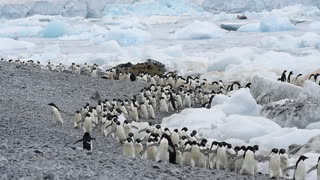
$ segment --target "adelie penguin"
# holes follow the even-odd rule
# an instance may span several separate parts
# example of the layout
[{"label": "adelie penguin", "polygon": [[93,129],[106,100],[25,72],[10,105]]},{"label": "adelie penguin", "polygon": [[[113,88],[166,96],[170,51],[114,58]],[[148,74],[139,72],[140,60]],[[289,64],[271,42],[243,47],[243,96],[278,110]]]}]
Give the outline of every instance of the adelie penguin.
[{"label": "adelie penguin", "polygon": [[61,116],[60,109],[53,103],[49,103],[48,105],[52,107],[53,111],[54,119],[55,121],[61,124],[65,123],[64,122]]},{"label": "adelie penguin", "polygon": [[288,71],[284,70],[280,78],[280,81],[285,82],[286,82],[286,72]]},{"label": "adelie penguin", "polygon": [[93,143],[92,140],[96,140],[96,139],[91,137],[90,135],[91,134],[87,132],[85,133],[84,134],[83,138],[75,142],[74,144],[78,144],[77,143],[82,141],[83,143],[83,149],[90,151],[92,151],[93,147],[93,145],[92,147]]},{"label": "adelie penguin", "polygon": [[294,174],[293,176],[294,180],[305,180],[306,178],[307,173],[306,166],[304,161],[309,158],[303,155],[301,155],[295,165],[287,168],[283,171],[287,171],[291,169],[294,169]]}]

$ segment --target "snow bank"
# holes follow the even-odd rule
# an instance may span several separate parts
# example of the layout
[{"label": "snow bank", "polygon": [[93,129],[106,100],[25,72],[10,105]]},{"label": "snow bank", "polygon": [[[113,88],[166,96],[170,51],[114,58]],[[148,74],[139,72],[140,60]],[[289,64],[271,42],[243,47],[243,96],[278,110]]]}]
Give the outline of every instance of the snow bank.
[{"label": "snow bank", "polygon": [[318,49],[320,48],[320,35],[313,33],[310,32],[305,34],[300,37],[288,35],[282,35],[278,37],[270,37],[262,39],[259,43],[258,46],[262,48],[276,49],[285,50],[296,49],[301,48],[310,47]]},{"label": "snow bank", "polygon": [[30,50],[35,48],[37,46],[34,44],[29,42],[21,41],[16,40],[8,38],[0,38],[0,51],[15,50]]},{"label": "snow bank", "polygon": [[312,22],[314,23],[310,23],[309,26],[309,27],[311,31],[320,32],[320,22]]},{"label": "snow bank", "polygon": [[145,42],[151,41],[151,35],[149,32],[136,28],[129,29],[113,28],[115,29],[111,29],[106,35],[105,39],[108,40],[115,40],[121,44],[123,45],[127,45]]},{"label": "snow bank", "polygon": [[246,25],[243,26],[238,29],[239,32],[270,32],[287,31],[294,30],[295,28],[295,27],[290,21],[289,19],[290,18],[277,16],[273,14],[270,14],[261,19],[259,23],[250,24]]},{"label": "snow bank", "polygon": [[194,22],[176,31],[174,34],[170,36],[170,39],[205,39],[220,38],[224,35],[224,31],[218,27],[216,25],[206,21],[194,21]]}]

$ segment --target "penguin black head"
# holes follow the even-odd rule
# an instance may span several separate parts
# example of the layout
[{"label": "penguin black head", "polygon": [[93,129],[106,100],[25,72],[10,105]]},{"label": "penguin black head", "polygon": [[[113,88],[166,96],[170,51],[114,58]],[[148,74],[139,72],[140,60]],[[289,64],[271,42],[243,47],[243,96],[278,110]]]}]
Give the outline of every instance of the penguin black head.
[{"label": "penguin black head", "polygon": [[254,147],[250,146],[249,145],[246,149],[246,151],[250,151],[255,152],[255,151]]},{"label": "penguin black head", "polygon": [[257,151],[259,150],[259,145],[255,145],[253,146],[256,152]]},{"label": "penguin black head", "polygon": [[182,136],[181,138],[182,140],[186,140],[188,138],[186,136]]},{"label": "penguin black head", "polygon": [[226,147],[228,144],[229,143],[223,142],[221,142],[222,146]]},{"label": "penguin black head", "polygon": [[131,131],[129,134],[128,132],[128,137],[134,137],[134,135]]},{"label": "penguin black head", "polygon": [[163,131],[170,131],[167,127],[163,129],[165,130]]},{"label": "penguin black head", "polygon": [[132,142],[132,139],[131,138],[127,138],[127,142],[130,142],[128,143]]},{"label": "penguin black head", "polygon": [[117,122],[116,124],[118,125],[118,126],[122,124],[118,121]]},{"label": "penguin black head", "polygon": [[156,127],[158,129],[162,128],[161,127],[161,125],[157,124]]},{"label": "penguin black head", "polygon": [[79,114],[80,112],[80,110],[77,110],[76,113]]},{"label": "penguin black head", "polygon": [[286,150],[284,149],[280,149],[279,153],[280,151],[280,154],[285,154],[286,152]]},{"label": "penguin black head", "polygon": [[309,158],[303,155],[302,155],[300,156],[298,161],[302,160],[303,161]]},{"label": "penguin black head", "polygon": [[54,107],[58,109],[59,111],[59,108],[53,103],[49,103],[48,105],[52,107]]},{"label": "penguin black head", "polygon": [[227,144],[227,148],[230,149],[232,148],[232,145],[231,144]]},{"label": "penguin black head", "polygon": [[207,139],[202,139],[201,142],[201,144],[206,144],[208,142]]},{"label": "penguin black head", "polygon": [[187,130],[188,132],[188,128],[186,127],[182,128],[182,130],[186,132]]},{"label": "penguin black head", "polygon": [[149,126],[153,126],[154,125],[153,122],[149,122],[148,124]]},{"label": "penguin black head", "polygon": [[198,133],[196,132],[198,131],[194,130],[191,132],[195,135]]},{"label": "penguin black head", "polygon": [[246,151],[247,148],[245,146],[241,146],[241,150]]},{"label": "penguin black head", "polygon": [[319,155],[318,162],[319,164],[320,161],[320,157]]},{"label": "penguin black head", "polygon": [[86,117],[90,117],[90,114],[86,114]]},{"label": "penguin black head", "polygon": [[178,133],[178,129],[174,129],[174,132]]},{"label": "penguin black head", "polygon": [[138,139],[135,139],[136,144],[137,143],[141,143],[142,142],[140,138],[136,138]]},{"label": "penguin black head", "polygon": [[87,108],[89,106],[91,105],[88,103],[86,103]]},{"label": "penguin black head", "polygon": [[221,142],[217,142],[218,147],[223,147],[223,144]]},{"label": "penguin black head", "polygon": [[235,152],[238,152],[241,148],[238,146],[237,146],[234,148]]},{"label": "penguin black head", "polygon": [[85,136],[90,136],[89,132],[85,132],[84,135]]},{"label": "penguin black head", "polygon": [[150,138],[148,140],[149,143],[153,142],[153,140],[154,139]]},{"label": "penguin black head", "polygon": [[279,153],[278,152],[278,149],[277,148],[273,148],[271,152],[275,154]]},{"label": "penguin black head", "polygon": [[146,131],[147,135],[148,134],[151,132],[148,128]]}]

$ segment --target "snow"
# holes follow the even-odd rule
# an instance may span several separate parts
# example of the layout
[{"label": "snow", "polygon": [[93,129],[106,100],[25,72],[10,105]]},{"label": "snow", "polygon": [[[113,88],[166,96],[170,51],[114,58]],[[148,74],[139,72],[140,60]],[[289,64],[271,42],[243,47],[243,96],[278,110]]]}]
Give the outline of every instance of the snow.
[{"label": "snow", "polygon": [[320,122],[314,122],[316,123],[311,123],[305,128],[308,129],[320,129]]},{"label": "snow", "polygon": [[119,43],[123,45],[135,44],[138,43],[147,42],[152,40],[150,33],[149,33],[146,31],[136,28],[129,29],[113,28],[115,29],[111,29],[106,35],[105,39],[110,40],[115,40]]},{"label": "snow", "polygon": [[176,31],[174,34],[169,37],[172,39],[205,39],[220,38],[224,35],[224,31],[222,30],[214,24],[211,23],[206,21],[195,21],[190,24]]},{"label": "snow", "polygon": [[258,23],[256,23],[245,25],[243,26],[238,29],[239,32],[268,32],[287,31],[294,30],[295,28],[295,26],[290,22],[289,18],[285,17],[277,16],[273,14],[270,14],[261,19],[262,20]]},{"label": "snow", "polygon": [[0,38],[0,51],[17,50],[30,50],[35,48],[37,46],[34,44],[29,42],[21,41],[16,40],[8,38]]}]

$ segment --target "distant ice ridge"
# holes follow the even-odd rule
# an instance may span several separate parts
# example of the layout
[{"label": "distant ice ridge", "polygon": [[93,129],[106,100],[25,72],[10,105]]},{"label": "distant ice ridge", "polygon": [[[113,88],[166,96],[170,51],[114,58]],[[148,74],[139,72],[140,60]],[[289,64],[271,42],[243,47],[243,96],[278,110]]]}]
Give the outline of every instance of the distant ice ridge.
[{"label": "distant ice ridge", "polygon": [[35,48],[36,46],[35,44],[28,42],[15,40],[10,38],[0,38],[0,52],[2,51],[19,50],[31,50]]},{"label": "distant ice ridge", "polygon": [[206,13],[202,8],[191,2],[183,0],[111,0],[58,0],[54,1],[50,0],[38,0],[36,1],[30,1],[14,2],[10,3],[8,0],[4,5],[0,5],[1,12],[0,10],[1,16],[2,17],[10,19],[15,18],[21,18],[37,14],[46,15],[60,15],[69,17],[80,16],[80,17],[93,18],[102,17],[106,15],[110,16],[133,15],[143,16],[160,15],[169,15],[173,16],[180,15],[197,15]]}]

